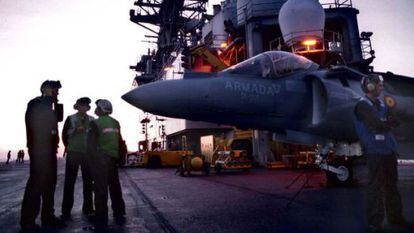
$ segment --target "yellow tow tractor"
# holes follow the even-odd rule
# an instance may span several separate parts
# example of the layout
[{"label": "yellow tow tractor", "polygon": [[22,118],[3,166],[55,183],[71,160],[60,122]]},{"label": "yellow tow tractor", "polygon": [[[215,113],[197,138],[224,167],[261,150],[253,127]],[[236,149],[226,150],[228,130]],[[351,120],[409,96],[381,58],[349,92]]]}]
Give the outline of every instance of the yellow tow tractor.
[{"label": "yellow tow tractor", "polygon": [[136,167],[158,168],[167,166],[168,167],[179,166],[181,162],[181,156],[186,155],[192,155],[194,152],[187,150],[162,150],[159,142],[153,142],[153,145],[151,145],[152,150],[149,150],[148,145],[148,140],[144,140],[138,142],[139,151],[127,154],[125,160],[125,166]]},{"label": "yellow tow tractor", "polygon": [[170,151],[162,150],[158,151],[154,150],[155,151],[144,151],[132,153],[128,154],[126,160],[126,166],[144,167],[151,168],[168,167],[179,166],[182,160],[182,156],[193,155],[193,151],[184,150]]}]

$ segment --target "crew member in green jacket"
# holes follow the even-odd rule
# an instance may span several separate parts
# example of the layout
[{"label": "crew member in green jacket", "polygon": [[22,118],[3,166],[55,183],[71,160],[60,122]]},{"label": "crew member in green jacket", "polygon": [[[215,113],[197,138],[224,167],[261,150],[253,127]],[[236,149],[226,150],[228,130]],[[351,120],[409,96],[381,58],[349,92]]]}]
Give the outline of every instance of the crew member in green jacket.
[{"label": "crew member in green jacket", "polygon": [[98,228],[104,228],[107,226],[108,218],[108,209],[107,205],[108,195],[108,187],[109,189],[115,221],[119,223],[124,221],[125,209],[125,204],[122,195],[121,187],[118,174],[117,164],[120,158],[120,154],[125,153],[122,149],[122,137],[120,131],[120,125],[118,121],[108,115],[112,113],[112,105],[107,99],[100,99],[95,102],[97,106],[96,105],[95,114],[99,117],[91,123],[91,129],[88,136],[88,153],[93,155],[93,174],[95,198],[95,207],[96,211],[95,226]]},{"label": "crew member in green jacket", "polygon": [[75,102],[74,108],[78,112],[67,117],[62,132],[62,140],[65,146],[67,154],[66,159],[64,189],[62,207],[62,217],[66,219],[70,218],[74,200],[74,189],[79,167],[80,166],[82,175],[83,185],[83,203],[82,212],[86,215],[93,214],[94,210],[93,205],[92,182],[90,167],[90,156],[86,153],[87,149],[87,135],[90,129],[90,124],[95,118],[86,114],[90,109],[91,100],[87,97],[82,97]]}]

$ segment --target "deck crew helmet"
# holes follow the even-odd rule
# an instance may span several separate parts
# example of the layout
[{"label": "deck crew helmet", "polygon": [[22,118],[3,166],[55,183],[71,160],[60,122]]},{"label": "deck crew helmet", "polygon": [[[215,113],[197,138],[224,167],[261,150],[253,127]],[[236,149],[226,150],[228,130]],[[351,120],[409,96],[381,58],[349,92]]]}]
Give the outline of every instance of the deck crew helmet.
[{"label": "deck crew helmet", "polygon": [[97,107],[101,109],[102,111],[103,112],[107,114],[111,114],[113,110],[112,105],[110,101],[105,99],[99,99],[95,102],[97,106]]},{"label": "deck crew helmet", "polygon": [[76,110],[80,110],[78,109],[79,107],[80,106],[87,106],[89,111],[90,107],[91,99],[87,97],[81,97],[83,98],[79,98],[74,105],[73,108]]}]

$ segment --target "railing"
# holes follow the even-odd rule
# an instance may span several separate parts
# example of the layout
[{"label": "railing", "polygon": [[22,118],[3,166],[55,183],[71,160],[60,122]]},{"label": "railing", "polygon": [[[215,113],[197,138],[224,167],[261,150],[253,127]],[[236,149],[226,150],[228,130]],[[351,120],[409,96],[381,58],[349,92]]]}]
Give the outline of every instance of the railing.
[{"label": "railing", "polygon": [[236,17],[233,17],[232,20],[233,21],[240,23],[247,20],[252,17],[261,16],[267,16],[274,15],[278,12],[275,10],[279,10],[282,7],[285,2],[281,1],[277,2],[270,0],[266,2],[254,3],[253,1],[249,1],[245,4],[241,6],[238,6],[236,10]]},{"label": "railing", "polygon": [[320,2],[323,8],[329,8],[327,9],[336,8],[351,8],[353,7],[352,0],[320,0]]},{"label": "railing", "polygon": [[[337,32],[324,30],[321,30],[323,35],[322,41],[323,41],[321,50],[328,51],[342,52],[343,50],[343,38],[341,34]],[[272,50],[284,50],[284,48],[288,48],[287,44],[283,41],[283,36],[281,36],[269,42],[269,49]],[[291,52],[300,52],[302,47],[295,46],[296,43],[301,41],[294,41],[294,45],[292,46],[291,47]],[[300,34],[308,32],[313,34],[316,32],[321,32],[318,30],[316,31],[309,31],[297,32],[294,34]]]},{"label": "railing", "polygon": [[221,48],[221,44],[227,42],[228,36],[227,34],[215,34],[215,35],[213,34],[212,44],[211,44],[213,48]]},{"label": "railing", "polygon": [[362,31],[360,40],[361,42],[361,47],[363,59],[365,60],[373,58],[375,58],[375,51],[373,50],[371,41],[370,37],[372,36],[372,32],[363,32]]},{"label": "railing", "polygon": [[[254,3],[254,1],[249,1],[245,4],[241,6],[238,6],[237,10],[237,14],[236,19],[231,18],[236,21],[244,18],[244,21],[252,17],[259,16],[265,16],[274,15],[276,10],[281,8],[285,2],[281,1],[277,2],[270,0],[266,2],[266,1],[258,3]],[[353,6],[352,0],[319,0],[323,8],[327,9],[338,8],[352,8]]]}]

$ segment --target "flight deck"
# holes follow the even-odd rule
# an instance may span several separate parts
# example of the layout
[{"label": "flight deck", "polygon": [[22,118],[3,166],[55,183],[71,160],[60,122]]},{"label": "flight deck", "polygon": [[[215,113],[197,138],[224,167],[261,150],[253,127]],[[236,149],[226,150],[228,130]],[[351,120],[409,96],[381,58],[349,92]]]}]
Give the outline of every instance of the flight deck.
[{"label": "flight deck", "polygon": [[[109,232],[215,232],[219,233],[242,232],[339,232],[366,232],[365,204],[365,190],[366,181],[363,170],[359,176],[360,185],[348,187],[327,186],[324,173],[318,169],[284,169],[270,170],[263,168],[253,168],[249,172],[231,171],[218,174],[212,173],[208,176],[196,174],[189,177],[182,177],[175,174],[176,168],[147,169],[143,168],[120,168],[120,176],[126,207],[126,223],[118,226],[112,219],[111,209],[109,215]],[[25,185],[29,172],[29,161],[22,164],[0,164],[0,222],[2,226],[1,232],[19,232],[20,211]],[[399,187],[401,192],[405,216],[409,221],[414,221],[414,200],[411,196],[414,192],[414,164],[407,163],[399,166]],[[75,201],[71,220],[66,222],[68,226],[62,230],[45,232],[90,232],[91,224],[81,211],[82,197],[81,177],[79,175],[75,189]],[[55,197],[55,214],[60,215],[63,190],[64,160],[60,158],[58,168],[58,178]],[[404,232],[385,224],[385,229],[389,232]]]}]

